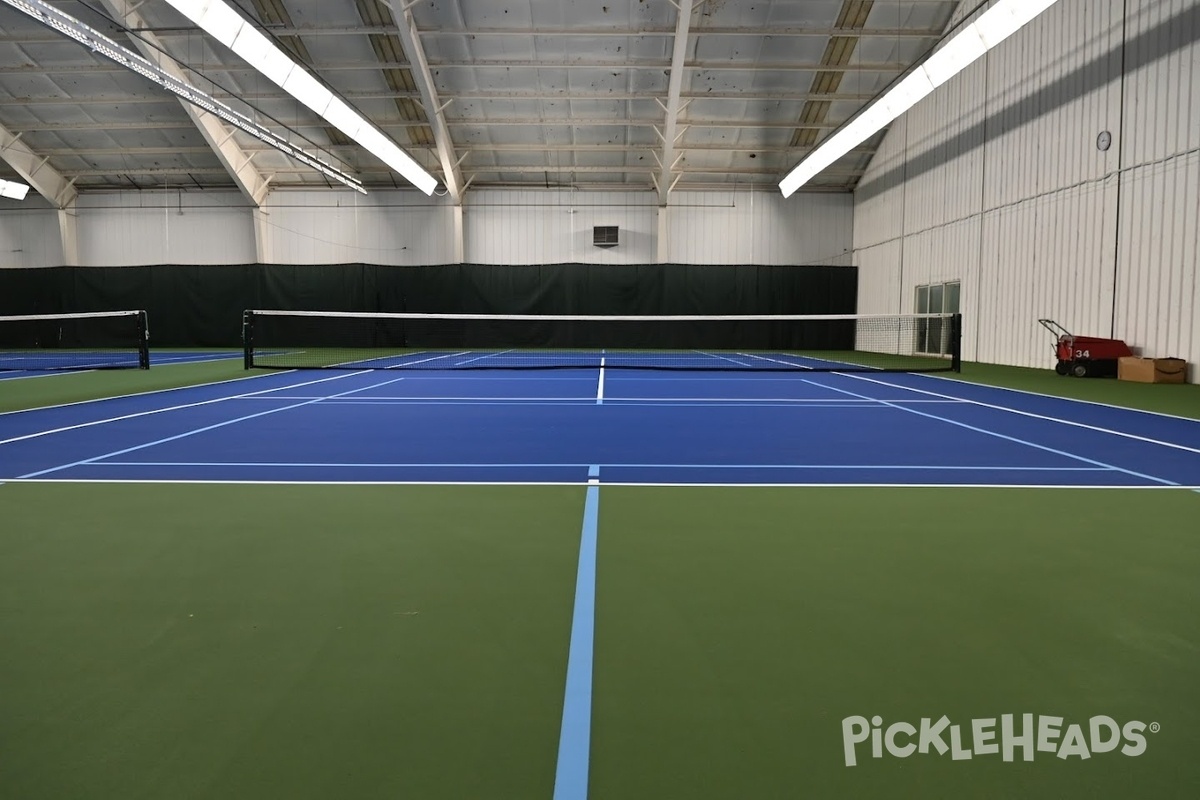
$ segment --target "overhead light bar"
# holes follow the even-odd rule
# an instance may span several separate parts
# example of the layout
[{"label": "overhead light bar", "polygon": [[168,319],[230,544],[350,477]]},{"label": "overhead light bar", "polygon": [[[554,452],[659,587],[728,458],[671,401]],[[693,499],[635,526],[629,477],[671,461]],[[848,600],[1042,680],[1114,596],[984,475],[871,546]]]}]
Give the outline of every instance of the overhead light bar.
[{"label": "overhead light bar", "polygon": [[9,181],[0,179],[0,197],[18,200],[24,200],[29,191],[30,187],[22,183]]},{"label": "overhead light bar", "polygon": [[943,46],[845,125],[826,139],[782,180],[779,186],[784,197],[790,197],[794,192],[855,147],[883,128],[951,78],[1054,4],[1057,0],[999,0],[994,5],[950,39]]},{"label": "overhead light bar", "polygon": [[94,52],[122,66],[147,78],[188,102],[205,110],[296,160],[361,193],[367,194],[361,182],[347,173],[321,159],[311,155],[257,122],[215,99],[198,88],[173,76],[152,62],[124,47],[78,20],[39,0],[0,0],[48,27],[84,45]]},{"label": "overhead light bar", "polygon": [[330,124],[363,147],[426,194],[431,196],[438,183],[437,179],[373,125],[355,111],[280,49],[266,36],[223,0],[165,0],[173,7],[211,36],[230,49],[247,63]]}]

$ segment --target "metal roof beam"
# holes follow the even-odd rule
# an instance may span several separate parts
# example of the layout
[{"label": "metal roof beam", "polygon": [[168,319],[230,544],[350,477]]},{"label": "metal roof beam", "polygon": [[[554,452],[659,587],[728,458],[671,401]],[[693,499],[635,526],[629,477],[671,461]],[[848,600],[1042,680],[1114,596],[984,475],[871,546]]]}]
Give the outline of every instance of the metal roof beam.
[{"label": "metal roof beam", "polygon": [[48,163],[48,156],[35,152],[21,140],[21,134],[0,125],[0,155],[20,176],[24,181],[57,209],[66,208],[74,202],[78,194],[71,180]]},{"label": "metal roof beam", "polygon": [[[530,59],[496,59],[463,62],[443,61],[428,63],[430,69],[589,69],[609,71],[660,71],[672,68],[672,62],[658,59],[613,61],[546,61]],[[687,70],[776,72],[816,72],[828,69],[828,64],[809,62],[736,62],[716,60],[685,61],[680,69]],[[906,71],[912,65],[898,62],[848,64],[838,68],[843,71],[886,74]]]},{"label": "metal roof beam", "polygon": [[[650,95],[625,92],[488,92],[473,91],[469,92],[440,93],[444,101],[474,100],[495,101],[524,100],[614,102],[642,101],[647,102],[661,102],[660,98]],[[765,92],[684,92],[680,94],[681,100],[694,99],[748,101],[758,100],[803,102],[812,99],[857,102],[865,102],[875,98],[878,93],[840,93],[832,94]],[[15,97],[11,102],[29,106],[46,106],[159,104],[171,102],[171,98],[148,96],[115,97],[111,96]],[[347,100],[393,100],[398,99],[421,100],[420,92],[370,91],[347,91],[339,93]],[[209,92],[211,97],[221,100],[239,99],[245,101],[275,100],[290,101],[289,96],[280,91],[256,91],[236,94],[221,92]]]},{"label": "metal roof beam", "polygon": [[[586,118],[565,118],[512,117],[499,119],[447,119],[448,126],[476,126],[481,127],[542,125],[540,126],[591,127],[659,127],[663,122],[659,119]],[[765,122],[754,120],[698,120],[689,118],[686,126],[694,128],[771,129],[775,128],[794,129],[796,122]],[[816,126],[834,129],[844,123],[827,121]],[[379,123],[384,127],[402,124],[397,122]]]},{"label": "metal roof beam", "polygon": [[[191,119],[236,185],[256,207],[263,204],[270,190],[270,179],[262,174],[252,163],[254,153],[248,153],[234,138],[234,129],[214,115],[180,99],[179,103]],[[138,12],[136,6],[117,0],[98,0],[113,18],[128,29],[138,31],[140,35],[129,38],[142,55],[176,80],[193,85],[189,76],[172,60],[159,57],[166,50],[154,34],[141,30],[149,26]]]},{"label": "metal roof beam", "polygon": [[[650,27],[625,29],[609,27],[549,28],[528,28],[479,27],[454,29],[417,29],[422,37],[514,37],[663,38],[673,36],[675,29],[671,27]],[[721,26],[694,31],[696,36],[799,37],[826,38],[831,36],[850,35],[866,38],[940,38],[944,31],[940,29],[904,28],[877,28],[856,30],[834,27],[784,27],[774,28]],[[388,26],[307,26],[263,24],[263,29],[276,36],[316,37],[382,35],[395,35],[396,28]],[[164,26],[145,29],[164,39],[195,36],[199,29],[195,26]],[[0,43],[29,43],[53,41],[51,37],[36,35],[15,35],[0,36]]]},{"label": "metal roof beam", "polygon": [[463,181],[445,116],[445,106],[440,100],[411,11],[411,2],[396,0],[387,0],[397,24],[398,34],[410,64],[408,65],[421,96],[421,102],[433,132],[435,144],[443,174],[443,181],[452,200],[457,205],[462,203]]},{"label": "metal roof beam", "polygon": [[[639,154],[648,153],[658,162],[659,154],[652,144],[648,143],[549,145],[535,143],[527,144],[473,145],[471,150],[463,152],[458,159],[459,167],[473,154],[500,153],[622,153]],[[141,147],[125,148],[101,147],[57,148],[40,151],[42,155],[51,158],[82,156],[92,158],[112,157],[126,159],[130,157],[209,154],[211,150],[205,146],[188,146],[184,147]],[[694,143],[696,144],[676,144],[676,152],[689,152],[742,153],[798,157],[816,148],[773,145]],[[875,148],[859,147],[851,150],[852,154],[865,155],[874,154]],[[330,146],[329,151],[350,150],[358,148],[356,144]],[[246,147],[248,153],[271,152],[267,146]]]},{"label": "metal roof beam", "polygon": [[74,178],[67,177],[48,163],[49,156],[35,152],[22,141],[19,135],[0,125],[0,157],[16,171],[23,181],[36,191],[56,209],[64,266],[76,266],[80,265],[75,211],[78,191],[74,185]]},{"label": "metal roof beam", "polygon": [[[576,61],[558,62],[523,59],[455,62],[426,62],[425,69],[590,69],[604,71],[661,71],[671,68],[668,60],[614,61]],[[772,62],[766,63],[715,61],[689,61],[682,66],[686,70],[789,72],[819,72],[830,68],[827,64],[811,62]],[[87,65],[55,64],[35,65],[23,64],[19,65],[0,66],[0,74],[66,75],[88,73],[123,72],[123,67],[104,64]],[[320,73],[352,71],[363,72],[377,72],[382,69],[417,69],[417,65],[408,62],[392,61],[365,61],[320,63],[312,65]],[[838,68],[844,72],[890,74],[905,72],[912,64],[897,62],[847,64]],[[205,64],[206,73],[246,73],[249,69],[244,65],[232,62],[221,64]],[[107,3],[114,0],[100,0]]]},{"label": "metal roof beam", "polygon": [[[446,119],[446,126],[476,126],[480,127],[537,125],[575,127],[657,127],[662,125],[662,119],[590,118],[586,117],[562,118],[513,117],[500,119]],[[140,130],[175,130],[195,127],[189,123],[180,122],[82,123],[39,123],[15,125],[11,129],[14,133],[56,131],[117,131]],[[752,120],[705,120],[689,119],[686,124],[692,128],[775,129],[796,129],[796,122],[764,122]],[[373,118],[373,122],[382,129],[401,127],[411,127],[414,123],[408,120]],[[807,123],[805,127],[837,128],[844,122],[826,121],[821,123]],[[302,130],[306,127],[318,127],[318,122],[310,125],[297,125],[295,130]]]},{"label": "metal roof beam", "polygon": [[675,166],[675,151],[684,71],[683,67],[686,59],[693,6],[693,0],[680,0],[677,4],[677,19],[669,77],[667,101],[664,105],[665,121],[662,133],[662,151],[659,160],[660,170],[657,183],[660,204],[666,206],[670,190],[673,186],[671,179],[672,170]]},{"label": "metal roof beam", "polygon": [[[656,166],[631,166],[622,164],[610,165],[570,165],[526,164],[524,165],[487,165],[470,167],[471,171],[474,175],[502,173],[538,174],[545,173],[609,173],[647,176],[656,179],[660,171]],[[769,169],[713,166],[678,169],[673,172],[674,175],[721,175],[725,174],[778,176],[778,169]],[[839,169],[831,168],[822,172],[822,175],[862,175],[862,170]],[[290,168],[281,172],[304,172],[299,168]],[[364,170],[365,175],[373,170]]]},{"label": "metal roof beam", "polygon": [[[694,36],[799,37],[824,38],[841,35],[894,39],[899,38],[940,38],[943,34],[942,29],[900,28],[860,29],[850,30],[833,27],[783,27],[775,28],[747,27],[743,28],[724,26],[698,29],[693,32]],[[456,37],[509,36],[616,38],[663,38],[675,35],[676,29],[669,27],[651,27],[636,29],[594,28],[538,28],[526,29],[483,27],[468,29],[455,29],[421,30],[423,36]]]}]

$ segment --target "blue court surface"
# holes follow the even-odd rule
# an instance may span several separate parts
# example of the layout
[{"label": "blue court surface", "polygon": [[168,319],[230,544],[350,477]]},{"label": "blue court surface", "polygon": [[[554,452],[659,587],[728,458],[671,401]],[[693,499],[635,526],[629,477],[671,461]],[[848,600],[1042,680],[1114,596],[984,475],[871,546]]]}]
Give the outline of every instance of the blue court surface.
[{"label": "blue court surface", "polygon": [[606,484],[671,485],[1153,487],[1200,488],[1200,422],[917,375],[816,373],[721,373],[580,369],[544,371],[290,371],[255,375],[224,383],[0,415],[0,480],[237,482],[587,484],[590,478]]}]

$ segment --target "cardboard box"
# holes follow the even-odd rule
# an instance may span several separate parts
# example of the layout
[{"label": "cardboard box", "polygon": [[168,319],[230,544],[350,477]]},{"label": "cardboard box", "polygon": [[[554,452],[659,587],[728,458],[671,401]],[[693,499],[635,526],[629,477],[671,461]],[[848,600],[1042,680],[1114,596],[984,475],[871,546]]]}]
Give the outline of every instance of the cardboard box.
[{"label": "cardboard box", "polygon": [[1150,383],[1187,383],[1187,362],[1181,359],[1173,358],[1155,358],[1121,357],[1118,363],[1118,376],[1120,380]]}]

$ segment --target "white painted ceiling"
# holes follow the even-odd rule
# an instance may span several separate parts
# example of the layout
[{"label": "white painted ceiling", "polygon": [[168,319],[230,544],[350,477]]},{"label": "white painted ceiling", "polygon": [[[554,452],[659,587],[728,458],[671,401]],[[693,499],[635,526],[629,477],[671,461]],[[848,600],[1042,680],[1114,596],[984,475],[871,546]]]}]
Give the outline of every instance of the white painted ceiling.
[{"label": "white painted ceiling", "polygon": [[[678,98],[672,103],[670,78],[680,13],[673,0],[417,0],[410,8],[416,39],[429,65],[427,74],[405,49],[399,26],[406,24],[401,0],[233,0],[233,4],[440,179],[449,168],[466,187],[561,187],[646,190],[733,188],[772,188],[811,148],[925,54],[938,41],[958,0],[696,0],[688,18]],[[240,183],[175,95],[0,3],[0,147],[7,162],[13,140],[80,192],[117,189],[222,188]],[[368,189],[408,184],[334,131],[161,0],[53,0],[51,4],[132,49],[156,48],[182,66],[191,82],[359,178]],[[248,166],[273,188],[336,186],[319,173],[240,132],[230,132],[231,141],[252,158]],[[818,177],[806,191],[851,191],[873,155],[878,135]],[[440,153],[421,88],[442,107],[444,148]],[[0,177],[21,181],[21,173],[0,162]]]}]

